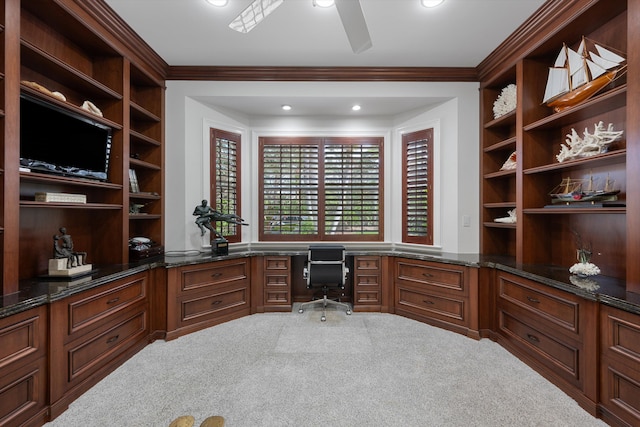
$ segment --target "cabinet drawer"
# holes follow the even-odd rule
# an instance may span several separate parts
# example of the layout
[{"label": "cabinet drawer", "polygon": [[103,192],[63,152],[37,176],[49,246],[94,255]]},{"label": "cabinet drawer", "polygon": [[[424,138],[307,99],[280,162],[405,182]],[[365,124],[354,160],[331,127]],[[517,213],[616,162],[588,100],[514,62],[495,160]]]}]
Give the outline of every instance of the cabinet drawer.
[{"label": "cabinet drawer", "polygon": [[100,288],[95,291],[89,291],[79,296],[70,297],[68,300],[68,334],[84,333],[84,331],[94,327],[99,323],[103,322],[105,318],[120,312],[145,299],[146,297],[146,276],[135,276],[115,285],[110,285],[108,289]]},{"label": "cabinet drawer", "polygon": [[380,274],[362,274],[356,273],[354,280],[354,285],[357,287],[380,287]]},{"label": "cabinet drawer", "polygon": [[552,294],[553,290],[549,288],[543,290],[540,285],[526,281],[516,277],[500,275],[499,280],[499,287],[498,294],[501,305],[503,301],[508,301],[539,317],[544,320],[573,334],[579,334],[579,302],[568,294],[562,296]]},{"label": "cabinet drawer", "polygon": [[500,310],[498,316],[498,326],[500,331],[518,346],[526,348],[528,354],[537,354],[536,360],[569,382],[577,386],[580,384],[579,365],[580,349],[566,340],[558,339],[541,331],[532,325],[525,323],[517,313],[518,307],[511,307],[514,313]]},{"label": "cabinet drawer", "polygon": [[466,304],[464,299],[450,296],[444,296],[431,293],[427,290],[410,288],[397,285],[397,308],[401,310],[403,309],[413,313],[461,325],[465,325],[465,308]]},{"label": "cabinet drawer", "polygon": [[381,267],[381,257],[377,256],[355,256],[354,259],[354,268],[356,272],[360,271],[364,271],[371,270],[379,271]]},{"label": "cabinet drawer", "polygon": [[248,263],[246,259],[230,260],[217,262],[213,265],[209,264],[199,268],[196,267],[182,270],[181,289],[183,292],[194,291],[211,286],[226,284],[234,281],[245,280],[249,277],[248,268]]},{"label": "cabinet drawer", "polygon": [[365,290],[355,289],[355,300],[356,304],[369,305],[378,305],[381,303],[380,296],[380,291],[373,289],[369,290]]},{"label": "cabinet drawer", "polygon": [[0,425],[5,426],[20,426],[40,411],[45,409],[47,393],[47,381],[46,358],[42,357],[17,369],[0,373]]},{"label": "cabinet drawer", "polygon": [[264,283],[265,287],[284,287],[288,288],[289,282],[289,275],[285,274],[277,274],[267,273],[265,276],[265,281]]},{"label": "cabinet drawer", "polygon": [[5,318],[0,320],[0,363],[0,370],[29,356],[36,357],[43,356],[46,350],[45,346],[46,342],[46,312],[44,307],[40,308],[34,309]]},{"label": "cabinet drawer", "polygon": [[80,342],[70,344],[67,349],[68,357],[68,376],[67,381],[71,382],[79,378],[89,375],[99,368],[109,359],[142,339],[147,333],[147,316],[145,311],[138,311],[125,317],[114,325],[91,339],[87,340],[77,340]]},{"label": "cabinet drawer", "polygon": [[264,262],[265,270],[269,271],[272,270],[287,271],[289,270],[290,258],[288,257],[276,257],[270,256],[265,258]]},{"label": "cabinet drawer", "polygon": [[447,290],[461,292],[465,292],[464,267],[458,268],[454,266],[445,267],[441,265],[430,264],[425,262],[411,261],[398,261],[396,265],[397,269],[396,277],[399,280],[427,285],[443,290]]},{"label": "cabinet drawer", "polygon": [[248,307],[248,289],[245,285],[244,287],[229,287],[198,296],[191,296],[183,299],[179,302],[181,307],[181,321],[190,323],[202,321],[212,317],[218,316],[225,312],[229,312]]}]

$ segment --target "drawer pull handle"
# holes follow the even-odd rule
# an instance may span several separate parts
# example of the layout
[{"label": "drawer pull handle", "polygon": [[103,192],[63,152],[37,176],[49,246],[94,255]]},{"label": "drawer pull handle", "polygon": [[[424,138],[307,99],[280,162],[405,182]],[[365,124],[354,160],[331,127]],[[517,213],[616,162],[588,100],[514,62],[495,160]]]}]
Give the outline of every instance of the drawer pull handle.
[{"label": "drawer pull handle", "polygon": [[434,303],[433,301],[427,300],[423,300],[424,303],[427,304],[433,305]]},{"label": "drawer pull handle", "polygon": [[213,305],[217,305],[222,303],[222,300],[215,300],[217,301],[213,301],[212,304]]},{"label": "drawer pull handle", "polygon": [[223,273],[218,272],[213,274],[212,275],[213,278],[217,278],[223,275],[221,274]]},{"label": "drawer pull handle", "polygon": [[110,305],[111,304],[113,304],[119,301],[120,298],[118,297],[114,297],[116,298],[113,298],[107,301],[106,303]]},{"label": "drawer pull handle", "polygon": [[111,337],[107,340],[107,344],[110,344],[118,340],[119,336],[120,335],[116,335]]},{"label": "drawer pull handle", "polygon": [[426,277],[433,277],[433,275],[429,273],[423,273],[423,276]]},{"label": "drawer pull handle", "polygon": [[540,299],[539,301],[538,299],[527,296],[527,300],[530,302],[535,303],[540,303]]},{"label": "drawer pull handle", "polygon": [[527,334],[527,338],[531,341],[536,342],[534,343],[539,343],[540,341],[538,337],[534,335],[530,334]]}]

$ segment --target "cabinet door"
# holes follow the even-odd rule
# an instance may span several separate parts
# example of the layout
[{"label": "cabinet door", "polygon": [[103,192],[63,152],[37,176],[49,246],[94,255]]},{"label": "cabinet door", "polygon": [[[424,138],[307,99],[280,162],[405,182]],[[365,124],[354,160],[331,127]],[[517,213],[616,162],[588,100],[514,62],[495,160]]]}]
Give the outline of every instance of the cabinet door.
[{"label": "cabinet door", "polygon": [[0,382],[0,425],[21,425],[31,419],[38,416],[43,420],[47,399],[47,385],[46,330],[47,326],[46,307],[42,306],[15,315],[0,319]]},{"label": "cabinet door", "polygon": [[603,417],[612,424],[619,424],[640,425],[640,315],[605,306],[601,307],[601,361],[600,372],[601,386],[600,391],[603,410]]}]

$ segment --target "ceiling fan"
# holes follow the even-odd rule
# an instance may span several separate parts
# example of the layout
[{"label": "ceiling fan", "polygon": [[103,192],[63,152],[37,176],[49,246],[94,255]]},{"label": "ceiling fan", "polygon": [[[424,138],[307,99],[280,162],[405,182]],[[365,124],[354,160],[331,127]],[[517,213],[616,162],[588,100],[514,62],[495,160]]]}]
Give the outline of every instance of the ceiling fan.
[{"label": "ceiling fan", "polygon": [[[359,0],[335,0],[335,5],[346,33],[352,49],[354,53],[360,53],[372,47],[371,40]],[[240,13],[229,25],[230,28],[238,32],[247,33],[285,2],[282,0],[254,0],[251,4]]]}]

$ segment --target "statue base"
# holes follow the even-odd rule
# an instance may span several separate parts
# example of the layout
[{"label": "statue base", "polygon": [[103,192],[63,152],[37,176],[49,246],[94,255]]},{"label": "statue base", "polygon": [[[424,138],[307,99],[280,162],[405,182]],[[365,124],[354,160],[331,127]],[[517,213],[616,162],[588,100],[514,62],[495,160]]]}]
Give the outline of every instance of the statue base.
[{"label": "statue base", "polygon": [[48,272],[49,276],[64,277],[72,277],[76,276],[90,273],[92,270],[92,264],[87,264],[83,265],[69,268],[67,268],[67,259],[49,259]]},{"label": "statue base", "polygon": [[212,239],[211,244],[212,254],[214,255],[221,256],[228,255],[228,246],[229,244],[227,240],[222,238],[217,238],[213,240]]}]

